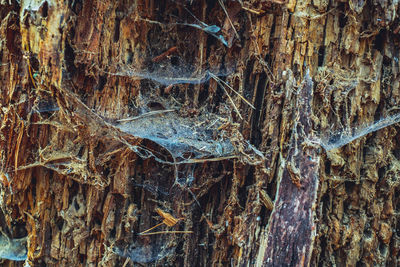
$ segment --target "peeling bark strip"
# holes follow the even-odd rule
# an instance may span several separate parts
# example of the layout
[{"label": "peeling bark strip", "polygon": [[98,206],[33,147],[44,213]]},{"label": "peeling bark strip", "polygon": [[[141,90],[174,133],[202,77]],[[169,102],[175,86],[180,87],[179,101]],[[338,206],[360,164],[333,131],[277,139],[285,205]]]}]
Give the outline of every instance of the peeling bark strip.
[{"label": "peeling bark strip", "polygon": [[272,266],[309,266],[316,231],[314,221],[316,200],[319,180],[319,163],[320,157],[316,147],[312,146],[310,142],[312,135],[312,123],[311,119],[312,111],[311,107],[313,92],[313,83],[307,71],[298,96],[297,101],[297,110],[291,143],[282,177],[279,186],[273,212],[270,219],[268,229],[267,244],[263,259],[263,265]]}]

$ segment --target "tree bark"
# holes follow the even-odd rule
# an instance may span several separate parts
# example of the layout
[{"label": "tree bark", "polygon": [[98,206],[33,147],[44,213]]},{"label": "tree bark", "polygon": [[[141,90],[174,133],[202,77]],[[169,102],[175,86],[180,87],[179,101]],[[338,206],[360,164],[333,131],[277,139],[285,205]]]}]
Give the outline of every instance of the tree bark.
[{"label": "tree bark", "polygon": [[399,79],[399,50],[398,3],[394,1],[263,1],[152,0],[122,1],[101,0],[87,1],[35,0],[4,1],[0,2],[0,117],[1,174],[0,179],[0,257],[7,266],[23,266],[23,260],[33,266],[116,266],[152,265],[181,266],[399,266],[399,202],[396,197],[400,187],[400,138],[398,133]]}]

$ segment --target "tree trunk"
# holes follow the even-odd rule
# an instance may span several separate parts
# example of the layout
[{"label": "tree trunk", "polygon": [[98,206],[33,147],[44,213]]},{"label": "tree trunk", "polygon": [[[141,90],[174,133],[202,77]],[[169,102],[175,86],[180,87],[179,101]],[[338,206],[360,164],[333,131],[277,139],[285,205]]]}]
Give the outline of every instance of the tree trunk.
[{"label": "tree trunk", "polygon": [[0,257],[9,266],[22,266],[24,260],[32,266],[132,266],[136,265],[207,266],[399,266],[400,229],[399,216],[400,203],[396,196],[400,189],[400,137],[398,130],[400,93],[399,88],[399,32],[398,3],[394,1],[294,1],[265,0],[233,1],[182,0],[90,1],[32,0],[4,1],[0,1],[1,166]]}]

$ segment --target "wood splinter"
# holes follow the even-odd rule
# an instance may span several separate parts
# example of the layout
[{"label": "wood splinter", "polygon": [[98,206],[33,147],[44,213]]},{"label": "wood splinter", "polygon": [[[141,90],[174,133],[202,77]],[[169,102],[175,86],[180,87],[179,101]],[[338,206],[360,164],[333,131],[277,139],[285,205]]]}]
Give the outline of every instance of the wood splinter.
[{"label": "wood splinter", "polygon": [[171,48],[165,52],[156,57],[155,56],[152,60],[152,62],[159,62],[168,57],[172,54],[177,52],[177,46],[175,46]]},{"label": "wood splinter", "polygon": [[319,162],[320,156],[317,148],[312,146],[304,146],[305,140],[313,140],[312,119],[312,108],[313,82],[307,72],[297,97],[297,107],[296,122],[294,126],[287,158],[285,159],[286,165],[284,168],[279,182],[273,209],[266,233],[263,237],[262,243],[266,246],[260,246],[258,266],[309,266],[316,232],[315,221],[314,222],[316,200],[319,183]]}]

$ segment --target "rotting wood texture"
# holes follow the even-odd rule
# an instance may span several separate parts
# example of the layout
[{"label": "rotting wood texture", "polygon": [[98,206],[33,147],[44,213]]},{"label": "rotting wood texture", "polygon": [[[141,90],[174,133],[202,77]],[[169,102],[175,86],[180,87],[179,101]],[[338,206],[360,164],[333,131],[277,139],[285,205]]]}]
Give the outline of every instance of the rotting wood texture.
[{"label": "rotting wood texture", "polygon": [[[278,264],[320,266],[399,266],[400,215],[400,144],[399,125],[393,124],[353,139],[354,134],[382,119],[388,122],[397,121],[400,101],[399,62],[399,9],[397,1],[295,1],[289,1],[125,0],[62,1],[58,0],[23,0],[19,1],[0,1],[0,152],[1,162],[0,185],[0,225],[3,265],[22,266],[24,257],[31,266],[209,266],[244,266]],[[312,79],[313,93],[308,103],[302,95]],[[294,229],[283,229],[278,221],[288,221],[292,214]],[[167,219],[171,220],[158,226],[155,234],[141,234]],[[325,152],[326,144],[343,144]],[[294,209],[302,203],[305,210]]]},{"label": "rotting wood texture", "polygon": [[287,158],[282,160],[283,167],[283,171],[281,179],[278,183],[277,192],[273,209],[266,234],[266,249],[263,256],[262,266],[309,266],[316,232],[315,215],[317,193],[319,182],[319,168],[320,154],[318,145],[312,143],[315,138],[313,131],[312,116],[312,107],[313,83],[308,73],[307,73],[300,87],[296,97],[296,109],[295,120]]}]

